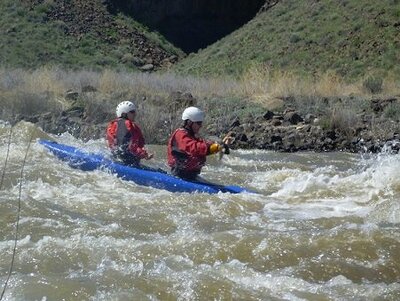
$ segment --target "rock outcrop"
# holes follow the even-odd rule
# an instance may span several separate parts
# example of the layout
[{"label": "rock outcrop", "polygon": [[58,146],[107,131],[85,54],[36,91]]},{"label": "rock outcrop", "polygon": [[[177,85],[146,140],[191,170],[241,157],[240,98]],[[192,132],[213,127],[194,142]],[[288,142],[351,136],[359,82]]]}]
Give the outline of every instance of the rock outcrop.
[{"label": "rock outcrop", "polygon": [[150,28],[159,32],[175,45],[183,50],[187,53],[194,52],[201,48],[204,48],[237,29],[254,17],[263,5],[267,8],[266,0],[221,0],[217,1],[213,0],[107,0],[114,11],[122,11]]}]

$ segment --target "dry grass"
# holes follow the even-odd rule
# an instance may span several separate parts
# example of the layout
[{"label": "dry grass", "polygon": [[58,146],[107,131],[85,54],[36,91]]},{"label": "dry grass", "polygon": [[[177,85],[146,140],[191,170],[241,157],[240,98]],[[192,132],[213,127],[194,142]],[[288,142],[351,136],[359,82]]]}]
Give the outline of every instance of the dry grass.
[{"label": "dry grass", "polygon": [[386,95],[399,96],[400,96],[400,81],[399,77],[391,73],[384,79],[383,84],[383,90]]},{"label": "dry grass", "polygon": [[[104,95],[111,94],[126,94],[164,97],[175,91],[188,91],[198,98],[219,97],[235,97],[257,101],[264,100],[265,101],[292,96],[312,96],[325,97],[360,96],[367,98],[372,97],[370,93],[363,88],[363,80],[353,83],[347,83],[339,76],[333,72],[329,72],[311,77],[302,77],[290,72],[270,72],[268,68],[253,67],[238,80],[227,78],[199,78],[188,76],[178,76],[170,73],[158,74],[117,72],[107,69],[102,72],[80,71],[67,71],[56,68],[41,68],[33,71],[0,69],[0,91],[23,91],[35,94],[49,92],[55,95],[62,96],[69,90],[81,91],[84,86],[91,86]],[[394,76],[389,76],[383,80],[383,88],[382,95],[400,95],[400,80]]]},{"label": "dry grass", "polygon": [[[63,110],[84,108],[86,120],[93,123],[104,123],[114,118],[116,105],[123,100],[134,99],[139,109],[138,120],[148,141],[159,140],[163,130],[168,129],[172,131],[180,121],[180,107],[171,110],[169,103],[172,93],[178,91],[191,93],[197,99],[198,105],[212,113],[207,104],[207,99],[220,99],[233,98],[236,94],[236,83],[229,79],[200,79],[188,76],[182,77],[166,73],[159,74],[117,72],[107,69],[102,72],[82,71],[67,71],[57,68],[43,68],[32,71],[0,69],[0,120],[11,121],[18,115],[30,116],[42,113],[49,112],[57,116]],[[66,99],[67,91],[78,91],[78,99]],[[94,93],[82,93],[90,86]],[[230,114],[234,114],[234,109],[231,108]],[[223,105],[230,106],[226,100]]]},{"label": "dry grass", "polygon": [[57,69],[41,68],[36,70],[30,71],[18,69],[14,70],[10,70],[0,69],[0,90],[18,90],[23,92],[27,92],[35,94],[39,94],[45,92],[51,92],[57,94],[63,93],[65,88],[60,72]]},{"label": "dry grass", "polygon": [[[257,102],[261,102],[265,101],[264,105],[269,106],[271,105],[270,101],[276,99],[284,99],[291,96],[328,97],[342,97],[355,96],[369,99],[373,94],[364,88],[363,84],[368,75],[363,79],[353,83],[345,82],[343,78],[333,72],[325,72],[327,73],[311,76],[300,76],[294,73],[285,71],[278,71],[271,72],[267,67],[257,66],[249,69],[240,79],[238,87],[238,93],[244,95]],[[400,80],[394,76],[389,76],[383,80],[383,89],[379,95],[400,95]]]},{"label": "dry grass", "polygon": [[[41,68],[33,71],[0,69],[0,119],[6,119],[10,116],[26,112],[39,113],[45,111],[58,112],[72,105],[84,106],[88,114],[93,114],[93,121],[98,120],[96,116],[111,117],[114,112],[115,105],[121,101],[134,98],[143,112],[149,115],[140,117],[142,122],[151,122],[150,126],[144,125],[150,134],[160,126],[158,119],[169,119],[169,127],[175,126],[179,112],[166,112],[170,94],[177,91],[189,92],[197,99],[200,106],[217,114],[221,114],[222,107],[231,109],[226,117],[227,121],[238,107],[236,103],[240,100],[247,105],[243,111],[248,111],[260,105],[271,110],[280,110],[288,99],[295,99],[292,104],[302,113],[312,113],[325,114],[332,126],[351,124],[348,120],[354,117],[373,95],[363,88],[363,80],[353,83],[347,83],[335,73],[327,73],[312,77],[304,77],[288,72],[270,72],[268,68],[253,67],[238,80],[227,78],[199,78],[188,76],[179,76],[169,73],[159,74],[116,72],[108,69],[102,72],[82,71],[67,71],[57,68]],[[400,95],[400,82],[396,77],[392,76],[383,80],[381,95]],[[65,101],[65,93],[70,90],[81,92],[88,86],[92,87],[98,92],[90,94],[81,93],[77,102]],[[329,98],[341,98],[340,111],[334,112],[345,112],[336,116],[330,116],[337,103],[325,100]]]},{"label": "dry grass", "polygon": [[237,82],[230,79],[217,78],[215,79],[201,79],[189,76],[179,76],[168,73],[160,74],[117,72],[107,69],[102,72],[80,71],[67,71],[56,68],[41,68],[33,71],[13,70],[0,69],[0,91],[9,90],[13,90],[28,91],[32,93],[52,92],[56,95],[62,95],[69,90],[81,91],[84,86],[92,86],[99,92],[103,94],[116,94],[120,93],[137,94],[149,96],[154,95],[164,96],[176,91],[189,91],[193,94],[201,98],[213,96],[231,96],[237,94]]}]

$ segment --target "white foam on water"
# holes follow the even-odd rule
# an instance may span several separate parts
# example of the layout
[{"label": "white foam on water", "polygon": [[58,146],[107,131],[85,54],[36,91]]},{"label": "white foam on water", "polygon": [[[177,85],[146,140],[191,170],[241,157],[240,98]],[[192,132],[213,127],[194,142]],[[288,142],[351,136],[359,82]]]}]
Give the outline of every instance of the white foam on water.
[{"label": "white foam on water", "polygon": [[[15,241],[13,240],[3,240],[5,241],[0,241],[0,247],[3,251],[6,249],[8,249],[14,245]],[[26,237],[19,238],[17,242],[18,246],[25,246],[29,244],[31,239],[31,236],[29,235],[24,236]]]},{"label": "white foam on water", "polygon": [[[215,172],[223,183],[243,183],[259,190],[261,194],[203,194],[173,193],[124,181],[103,170],[86,172],[72,168],[49,153],[41,145],[33,144],[25,169],[22,191],[21,230],[17,253],[18,271],[14,275],[7,296],[21,288],[35,286],[39,278],[55,287],[67,278],[78,289],[82,286],[94,287],[90,293],[93,300],[128,299],[140,299],[157,300],[157,290],[148,285],[148,293],[126,287],[136,281],[165,283],[174,296],[180,296],[182,300],[196,299],[196,288],[205,279],[230,284],[235,292],[248,292],[248,296],[263,296],[265,300],[271,299],[304,300],[308,298],[332,298],[336,300],[349,300],[355,296],[366,300],[371,296],[377,298],[400,290],[399,283],[354,282],[340,274],[326,281],[310,282],[295,274],[298,263],[287,262],[283,267],[262,272],[253,267],[271,250],[282,255],[281,260],[290,255],[290,246],[303,246],[302,240],[315,233],[315,241],[323,237],[329,245],[334,245],[338,237],[344,243],[352,243],[352,233],[359,233],[365,241],[381,235],[395,244],[399,218],[400,170],[399,155],[372,156],[366,159],[355,156],[316,154],[317,159],[309,158],[309,154],[285,155],[259,151],[233,151],[232,156],[224,156],[221,162],[211,161],[204,171],[207,176]],[[4,202],[10,200],[6,207],[10,215],[15,211],[19,192],[18,179],[26,144],[25,130],[19,129],[18,139],[12,142],[13,153],[9,164],[16,181],[6,187]],[[378,254],[377,258],[365,260],[350,256],[341,260],[354,265],[372,269],[388,266],[387,252],[380,246],[374,246]],[[106,152],[105,140],[80,141],[65,133],[55,140],[94,152]],[[13,243],[12,232],[0,245],[1,253],[11,254]],[[315,261],[325,253],[322,246],[316,253]],[[321,223],[312,220],[325,218],[329,221],[320,228]],[[357,217],[345,222],[334,217]],[[12,229],[13,224],[7,219],[7,227]],[[43,291],[43,299],[47,298],[48,291]],[[304,255],[303,260],[307,265],[309,258]],[[240,262],[243,257],[250,262]],[[1,150],[7,150],[3,144]]]},{"label": "white foam on water", "polygon": [[339,170],[334,166],[321,167],[311,170],[285,168],[278,170],[267,171],[263,173],[256,173],[253,179],[252,185],[262,190],[274,191],[267,197],[268,201],[265,206],[265,210],[277,210],[289,217],[302,219],[354,215],[365,217],[376,209],[379,203],[391,203],[387,218],[392,222],[398,222],[399,207],[397,202],[393,202],[393,197],[400,195],[398,187],[400,187],[400,161],[398,155],[385,156],[381,155],[369,160],[360,160],[359,165],[347,170]]}]

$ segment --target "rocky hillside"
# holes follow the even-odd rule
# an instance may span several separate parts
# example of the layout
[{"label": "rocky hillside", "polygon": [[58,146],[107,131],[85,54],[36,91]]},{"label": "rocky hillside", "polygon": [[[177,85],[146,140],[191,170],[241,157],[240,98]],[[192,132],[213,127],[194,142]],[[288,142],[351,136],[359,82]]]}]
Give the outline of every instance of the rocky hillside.
[{"label": "rocky hillside", "polygon": [[10,0],[2,0],[0,4],[0,14],[2,21],[0,26],[1,33],[0,42],[3,46],[0,50],[1,64],[10,67],[18,67],[33,68],[44,65],[56,65],[71,68],[99,68],[155,70],[169,66],[184,56],[183,52],[173,46],[161,36],[151,32],[140,24],[123,14],[113,14],[113,1],[81,0],[73,0],[69,1],[59,0],[50,1],[42,0],[22,0],[17,2]]},{"label": "rocky hillside", "polygon": [[239,75],[252,66],[260,64],[270,69],[286,70],[299,72],[305,75],[311,75],[332,70],[349,80],[365,76],[370,73],[385,75],[391,73],[400,76],[400,0],[385,0],[381,1],[369,0],[326,0],[322,1],[312,0],[278,0],[268,1],[258,15],[245,25],[231,34],[178,64],[177,68],[180,72],[204,75],[228,74]]},{"label": "rocky hillside", "polygon": [[1,65],[9,67],[35,68],[45,65],[54,65],[70,68],[91,68],[99,69],[103,68],[152,71],[168,68],[186,56],[183,51],[190,52],[204,48],[240,27],[255,16],[261,7],[265,4],[265,0],[252,0],[248,1],[228,0],[219,1],[201,0],[146,1],[138,0],[121,1],[117,0],[73,0],[69,1],[59,0],[22,0],[17,2],[10,0],[3,0],[0,4],[0,32],[6,33],[0,36],[0,43],[5,46],[0,49]]},{"label": "rocky hillside", "polygon": [[[261,65],[273,69],[294,71],[307,75],[333,71],[350,80],[372,73],[384,76],[390,73],[400,76],[400,0],[375,0],[324,0],[223,0],[219,1],[205,0],[72,0],[68,1],[60,0],[1,0],[0,5],[0,65],[11,67],[35,68],[45,65],[57,65],[70,68],[98,68],[156,70],[168,68],[184,74],[213,75],[241,75],[254,65]],[[193,52],[186,59],[184,52]]]}]

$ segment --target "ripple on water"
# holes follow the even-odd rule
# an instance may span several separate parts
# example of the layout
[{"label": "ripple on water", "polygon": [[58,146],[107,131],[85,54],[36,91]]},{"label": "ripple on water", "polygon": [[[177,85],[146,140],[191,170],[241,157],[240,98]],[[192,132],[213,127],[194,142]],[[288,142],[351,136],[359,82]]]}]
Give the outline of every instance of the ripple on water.
[{"label": "ripple on water", "polygon": [[[355,298],[362,300],[396,300],[400,298],[400,283],[399,189],[399,156],[382,155],[368,158],[346,154],[286,154],[258,151],[234,151],[220,161],[212,158],[204,172],[205,177],[223,183],[235,184],[256,189],[261,194],[202,194],[172,193],[124,181],[104,171],[85,172],[73,169],[63,162],[59,161],[37,144],[33,144],[26,163],[22,188],[20,229],[14,271],[5,297],[9,300],[53,300],[70,299],[93,300],[348,300]],[[0,253],[0,269],[8,272],[12,250],[19,191],[21,162],[26,150],[25,134],[32,130],[31,125],[21,124],[12,143],[12,153],[7,170],[7,178],[0,201]],[[95,151],[105,152],[104,140],[83,142],[65,134],[54,138],[64,143]],[[161,155],[154,162],[162,166],[165,159],[163,146],[150,146]],[[7,145],[1,144],[1,152],[5,153]]]}]

